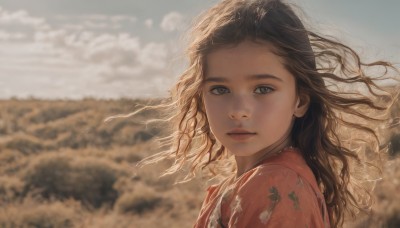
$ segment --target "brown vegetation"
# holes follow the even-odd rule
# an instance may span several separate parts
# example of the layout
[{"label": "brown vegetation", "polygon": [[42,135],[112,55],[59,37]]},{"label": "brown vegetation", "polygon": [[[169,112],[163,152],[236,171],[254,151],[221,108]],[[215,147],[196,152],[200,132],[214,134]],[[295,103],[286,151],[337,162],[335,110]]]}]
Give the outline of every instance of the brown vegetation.
[{"label": "brown vegetation", "polygon": [[[104,118],[115,114],[128,113],[134,110],[137,100],[124,99],[113,101],[86,99],[78,101],[1,100],[0,121],[0,227],[87,227],[91,228],[154,227],[191,227],[197,216],[205,191],[205,184],[196,179],[188,183],[174,184],[176,176],[159,177],[161,173],[171,164],[167,161],[148,166],[138,169],[135,165],[141,159],[158,151],[152,140],[158,133],[157,129],[145,127],[141,121],[155,113],[144,113],[134,118],[121,118],[105,123]],[[400,188],[400,130],[395,128],[391,136],[392,145],[391,156],[383,171],[383,180],[378,182],[375,192],[376,203],[370,216],[361,217],[348,227],[399,227],[400,219],[400,199],[398,195]],[[397,114],[399,107],[394,108]]]}]

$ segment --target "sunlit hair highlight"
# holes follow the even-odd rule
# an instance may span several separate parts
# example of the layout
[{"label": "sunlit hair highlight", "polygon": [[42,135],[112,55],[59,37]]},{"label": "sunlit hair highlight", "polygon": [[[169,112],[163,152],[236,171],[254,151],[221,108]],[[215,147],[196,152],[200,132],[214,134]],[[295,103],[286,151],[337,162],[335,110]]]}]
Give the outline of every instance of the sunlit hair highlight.
[{"label": "sunlit hair highlight", "polygon": [[370,193],[379,174],[379,168],[388,149],[383,132],[389,119],[389,110],[397,95],[398,87],[381,85],[389,79],[398,79],[399,70],[390,63],[383,61],[364,63],[353,49],[332,38],[328,38],[306,29],[301,21],[289,5],[278,0],[226,0],[219,3],[201,15],[190,32],[190,41],[187,51],[189,64],[171,91],[171,96],[160,105],[146,106],[131,115],[147,109],[160,109],[163,116],[159,119],[148,121],[165,123],[170,126],[169,136],[159,139],[161,147],[168,146],[166,150],[145,159],[141,164],[156,162],[165,159],[174,159],[174,164],[165,174],[171,174],[181,170],[187,170],[189,180],[198,171],[206,171],[213,176],[232,173],[235,169],[227,151],[213,135],[210,129],[202,99],[201,91],[206,65],[206,58],[209,53],[217,49],[236,45],[245,40],[250,40],[260,43],[267,42],[273,45],[275,54],[281,56],[285,61],[284,65],[291,74],[295,76],[297,94],[310,96],[310,106],[305,116],[296,119],[291,134],[293,145],[301,150],[306,161],[312,170],[324,195],[328,208],[331,227],[341,227],[346,215],[353,215],[362,210],[366,210],[371,206]]}]

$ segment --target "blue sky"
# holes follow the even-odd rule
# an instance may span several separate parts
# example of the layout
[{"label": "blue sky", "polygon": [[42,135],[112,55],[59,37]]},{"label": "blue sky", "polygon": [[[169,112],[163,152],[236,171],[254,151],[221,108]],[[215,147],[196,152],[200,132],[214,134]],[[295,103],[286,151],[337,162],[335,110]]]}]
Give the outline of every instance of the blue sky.
[{"label": "blue sky", "polygon": [[[195,16],[217,2],[216,0],[116,0],[112,1],[98,0],[33,0],[29,1],[15,0],[0,0],[0,86],[0,98],[6,99],[12,97],[26,98],[31,96],[48,99],[56,99],[60,98],[75,99],[86,97],[108,98],[164,96],[186,62],[182,57],[183,42],[182,37],[189,24]],[[396,0],[373,1],[369,0],[287,0],[300,6],[311,24],[319,31],[336,36],[359,51],[366,60],[380,58],[400,62],[400,1]]]}]

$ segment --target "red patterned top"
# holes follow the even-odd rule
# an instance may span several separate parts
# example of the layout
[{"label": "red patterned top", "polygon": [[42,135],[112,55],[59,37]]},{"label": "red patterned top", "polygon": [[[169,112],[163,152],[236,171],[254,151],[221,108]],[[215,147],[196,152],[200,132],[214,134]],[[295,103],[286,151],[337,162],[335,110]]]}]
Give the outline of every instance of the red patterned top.
[{"label": "red patterned top", "polygon": [[318,227],[330,227],[328,214],[324,198],[319,188],[312,172],[298,150],[293,148],[288,148],[283,150],[280,154],[272,158],[268,158],[256,167],[246,172],[223,190],[221,185],[209,186],[208,192],[201,208],[200,214],[194,227],[199,228],[209,227],[213,228],[218,227],[236,227],[238,228],[249,227],[255,228],[260,227],[300,227],[305,228]]}]

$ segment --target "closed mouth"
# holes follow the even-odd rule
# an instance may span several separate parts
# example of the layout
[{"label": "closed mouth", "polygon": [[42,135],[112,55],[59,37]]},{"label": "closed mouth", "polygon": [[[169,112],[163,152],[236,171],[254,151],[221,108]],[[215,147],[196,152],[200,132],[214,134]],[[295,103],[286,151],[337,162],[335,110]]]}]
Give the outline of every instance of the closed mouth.
[{"label": "closed mouth", "polygon": [[251,133],[247,132],[249,133],[226,133],[229,135],[254,135],[257,133]]},{"label": "closed mouth", "polygon": [[255,132],[251,132],[245,129],[241,128],[237,128],[233,129],[229,132],[226,134],[231,135],[245,135],[252,134],[256,134]]},{"label": "closed mouth", "polygon": [[244,130],[240,129],[236,129],[226,134],[235,140],[242,141],[249,139],[258,133],[253,132],[251,132]]}]

